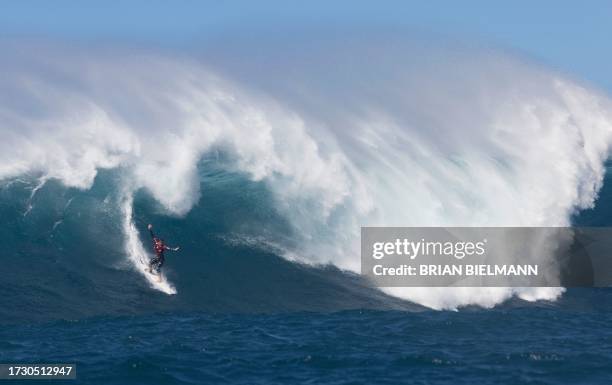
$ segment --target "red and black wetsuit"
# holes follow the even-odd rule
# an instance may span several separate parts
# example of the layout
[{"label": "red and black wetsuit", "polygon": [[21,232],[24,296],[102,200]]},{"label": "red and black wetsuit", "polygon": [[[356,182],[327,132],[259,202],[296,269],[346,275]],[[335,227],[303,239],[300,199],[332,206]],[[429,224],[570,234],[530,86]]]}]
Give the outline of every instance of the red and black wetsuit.
[{"label": "red and black wetsuit", "polygon": [[152,230],[149,230],[153,241],[153,247],[156,255],[150,262],[150,267],[151,271],[159,272],[165,261],[164,251],[170,248],[164,244],[163,241],[155,236]]}]

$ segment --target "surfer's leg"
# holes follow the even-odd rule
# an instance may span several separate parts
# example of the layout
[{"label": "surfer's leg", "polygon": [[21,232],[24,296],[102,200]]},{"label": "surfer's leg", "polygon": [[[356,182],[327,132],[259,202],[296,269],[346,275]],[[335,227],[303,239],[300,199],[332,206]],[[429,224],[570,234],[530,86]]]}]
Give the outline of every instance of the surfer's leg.
[{"label": "surfer's leg", "polygon": [[161,269],[164,263],[164,259],[163,255],[159,257],[155,267],[155,269],[157,276],[158,282],[161,282],[162,278],[161,273]]},{"label": "surfer's leg", "polygon": [[157,256],[156,255],[149,263],[149,265],[147,269],[146,270],[151,273],[154,274],[159,273],[159,268],[160,258]]}]

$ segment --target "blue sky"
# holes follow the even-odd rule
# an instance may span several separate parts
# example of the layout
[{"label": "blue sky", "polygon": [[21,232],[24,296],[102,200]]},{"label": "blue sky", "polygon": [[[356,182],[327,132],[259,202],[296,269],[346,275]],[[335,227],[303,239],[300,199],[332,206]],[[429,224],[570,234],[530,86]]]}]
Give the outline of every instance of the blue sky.
[{"label": "blue sky", "polygon": [[84,40],[110,40],[148,42],[156,44],[179,45],[213,37],[236,33],[241,34],[259,30],[283,31],[288,28],[315,28],[343,27],[371,29],[400,27],[407,33],[440,36],[517,50],[539,61],[587,80],[612,93],[612,1],[509,1],[503,3],[499,1],[343,1],[143,1],[39,1],[4,1],[0,6],[0,35],[7,37],[18,36]]}]

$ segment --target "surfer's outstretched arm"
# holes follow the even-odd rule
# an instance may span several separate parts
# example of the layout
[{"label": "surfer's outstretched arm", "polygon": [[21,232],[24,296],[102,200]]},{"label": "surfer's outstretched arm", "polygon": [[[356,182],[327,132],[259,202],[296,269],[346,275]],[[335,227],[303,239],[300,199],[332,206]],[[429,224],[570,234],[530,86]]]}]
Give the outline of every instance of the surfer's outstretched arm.
[{"label": "surfer's outstretched arm", "polygon": [[164,246],[165,250],[176,251],[177,251],[181,248],[179,247],[178,246],[173,248],[174,247]]},{"label": "surfer's outstretched arm", "polygon": [[152,228],[153,228],[152,224],[149,224],[147,227],[149,231],[152,238],[156,238],[153,232]]}]

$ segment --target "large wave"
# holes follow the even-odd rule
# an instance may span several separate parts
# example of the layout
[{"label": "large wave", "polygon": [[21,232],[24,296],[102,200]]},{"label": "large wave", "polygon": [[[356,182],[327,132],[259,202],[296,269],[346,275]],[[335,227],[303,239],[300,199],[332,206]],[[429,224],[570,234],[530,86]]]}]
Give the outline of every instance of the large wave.
[{"label": "large wave", "polygon": [[[324,43],[303,42],[298,46],[271,45],[254,49],[207,46],[202,52],[188,54],[149,49],[79,48],[45,44],[3,43],[7,55],[0,65],[0,131],[0,179],[9,181],[26,174],[40,176],[40,181],[57,180],[67,187],[88,190],[102,169],[121,170],[117,185],[126,260],[138,261],[142,249],[131,216],[134,195],[144,191],[156,201],[169,218],[189,215],[198,203],[207,200],[206,183],[202,183],[202,159],[213,155],[222,158],[225,172],[237,173],[266,186],[276,210],[292,231],[284,234],[239,224],[243,243],[253,241],[271,248],[288,259],[315,265],[332,264],[346,271],[359,271],[359,227],[365,225],[411,226],[565,226],[575,212],[592,206],[602,183],[612,135],[612,103],[605,95],[558,73],[500,52],[461,47],[426,48],[413,42],[383,41],[335,41]],[[530,300],[557,298],[562,288],[407,288],[384,290],[388,293],[433,308],[453,308],[471,303],[490,307],[514,295]],[[172,292],[172,282],[164,290]]]}]

